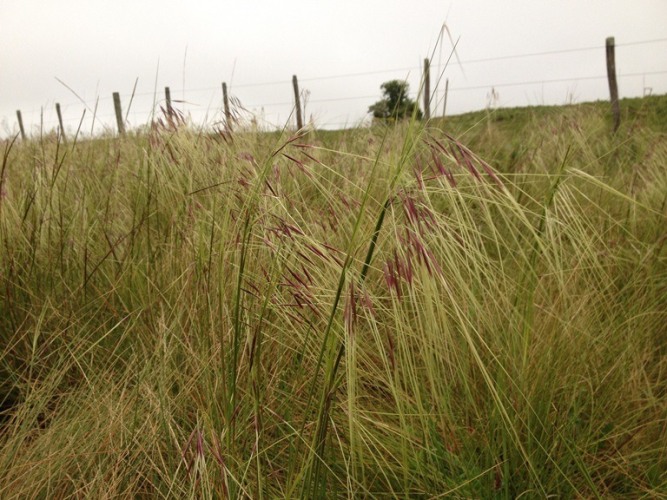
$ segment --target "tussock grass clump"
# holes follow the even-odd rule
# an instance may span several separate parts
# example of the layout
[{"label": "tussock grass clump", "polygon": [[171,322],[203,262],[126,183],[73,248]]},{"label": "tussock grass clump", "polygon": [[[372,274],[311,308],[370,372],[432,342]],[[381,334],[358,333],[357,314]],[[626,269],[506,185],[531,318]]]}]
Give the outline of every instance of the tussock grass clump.
[{"label": "tussock grass clump", "polygon": [[572,108],[559,113],[523,112],[518,131],[492,113],[472,128],[464,120],[341,132],[205,134],[186,128],[162,127],[121,139],[106,137],[62,146],[52,139],[4,144],[0,196],[0,360],[2,415],[0,431],[0,497],[371,497],[378,496],[506,498],[555,495],[559,497],[656,496],[667,495],[667,288],[665,136],[637,119],[611,136],[602,110]]}]

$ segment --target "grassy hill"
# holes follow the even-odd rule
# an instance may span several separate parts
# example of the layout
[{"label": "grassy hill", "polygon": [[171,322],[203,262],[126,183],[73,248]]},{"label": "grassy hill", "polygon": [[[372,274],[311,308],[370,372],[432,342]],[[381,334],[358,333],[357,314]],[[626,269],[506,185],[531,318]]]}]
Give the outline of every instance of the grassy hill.
[{"label": "grassy hill", "polygon": [[256,498],[329,497],[501,498],[532,497],[662,497],[667,489],[667,96],[622,101],[622,129],[612,135],[607,103],[483,111],[429,122],[335,132],[206,134],[161,126],[143,134],[59,144],[53,138],[4,144],[0,182],[0,497]]}]

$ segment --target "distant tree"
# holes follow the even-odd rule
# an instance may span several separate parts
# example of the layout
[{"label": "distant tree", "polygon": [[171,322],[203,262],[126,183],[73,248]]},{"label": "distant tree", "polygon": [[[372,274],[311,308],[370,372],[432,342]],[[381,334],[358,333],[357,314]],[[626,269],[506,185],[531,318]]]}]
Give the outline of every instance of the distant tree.
[{"label": "distant tree", "polygon": [[397,120],[412,116],[415,112],[417,119],[421,119],[422,113],[417,104],[408,97],[409,83],[399,80],[393,80],[382,83],[381,88],[384,98],[368,107],[368,112],[373,114],[374,118],[382,120],[394,119]]}]

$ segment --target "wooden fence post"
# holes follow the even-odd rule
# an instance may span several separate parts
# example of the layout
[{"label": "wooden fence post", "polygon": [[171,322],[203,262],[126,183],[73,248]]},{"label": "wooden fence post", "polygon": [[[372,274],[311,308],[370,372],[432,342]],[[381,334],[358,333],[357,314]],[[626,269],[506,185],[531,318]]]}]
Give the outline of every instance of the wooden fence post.
[{"label": "wooden fence post", "polygon": [[116,117],[118,131],[121,136],[125,135],[125,128],[123,119],[122,115],[122,111],[119,93],[114,91],[113,98]]},{"label": "wooden fence post", "polygon": [[164,88],[166,89],[165,90],[166,110],[168,115],[171,116],[173,112],[172,103],[171,98],[170,89],[168,86]]},{"label": "wooden fence post", "polygon": [[222,83],[223,100],[225,119],[226,127],[228,132],[231,132],[232,130],[231,114],[230,112],[228,95],[227,90],[227,86],[225,82]]},{"label": "wooden fence post", "polygon": [[428,121],[430,118],[430,63],[428,58],[424,58],[424,119]]},{"label": "wooden fence post", "polygon": [[20,131],[21,136],[22,140],[26,141],[26,136],[23,123],[21,111],[17,110],[16,112]]},{"label": "wooden fence post", "polygon": [[614,122],[614,132],[616,132],[620,125],[620,106],[616,74],[615,61],[615,44],[614,37],[608,37],[606,40],[606,54],[607,72],[610,92],[611,104]]},{"label": "wooden fence post", "polygon": [[443,115],[442,113],[443,119],[446,115],[446,110],[448,94],[448,91],[449,81],[447,77],[445,85],[445,90],[443,106]]},{"label": "wooden fence post", "polygon": [[64,129],[62,117],[61,108],[59,103],[56,103],[55,106],[59,124],[59,132],[63,143],[66,144],[67,142]]},{"label": "wooden fence post", "polygon": [[297,76],[293,75],[292,83],[293,83],[296,112],[297,129],[303,129],[303,123],[302,118],[300,97],[298,85]]}]

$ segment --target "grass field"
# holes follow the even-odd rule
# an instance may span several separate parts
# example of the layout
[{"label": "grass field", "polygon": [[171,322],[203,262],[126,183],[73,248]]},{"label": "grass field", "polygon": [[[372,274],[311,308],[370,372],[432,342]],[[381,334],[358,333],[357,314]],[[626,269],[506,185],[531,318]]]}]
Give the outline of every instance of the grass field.
[{"label": "grass field", "polygon": [[0,192],[0,492],[1,498],[372,498],[524,498],[667,497],[667,96],[622,101],[623,126],[613,135],[607,104],[486,111],[438,121],[332,132],[204,134],[187,127],[58,144],[54,137],[3,143]]}]

